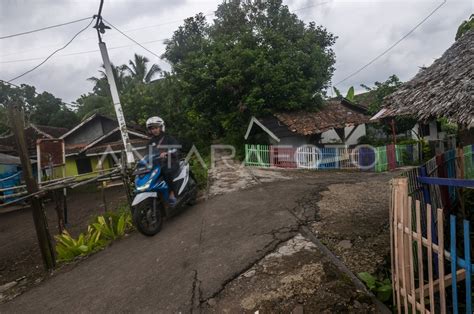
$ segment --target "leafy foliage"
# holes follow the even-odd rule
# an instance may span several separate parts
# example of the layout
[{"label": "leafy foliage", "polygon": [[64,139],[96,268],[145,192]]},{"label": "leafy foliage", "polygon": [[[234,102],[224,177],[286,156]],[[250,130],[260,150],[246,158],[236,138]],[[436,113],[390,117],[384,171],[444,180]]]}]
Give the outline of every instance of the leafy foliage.
[{"label": "leafy foliage", "polygon": [[[361,84],[368,92],[364,96],[371,100],[370,102],[368,110],[370,114],[375,114],[380,111],[382,107],[383,99],[387,96],[394,92],[403,84],[396,75],[391,75],[386,81],[382,82],[375,81],[374,87],[368,87],[367,85]],[[396,131],[398,134],[407,132],[413,128],[417,121],[416,119],[411,117],[406,117],[398,116],[394,118]],[[388,124],[379,125],[383,130],[386,134],[390,135],[392,132],[392,126]]]},{"label": "leafy foliage", "polygon": [[193,173],[197,182],[197,184],[200,189],[204,189],[207,187],[208,173],[208,169],[210,165],[210,158],[206,156],[204,157],[203,158],[205,165],[206,163],[206,167],[205,167],[201,164],[197,158],[193,157],[189,160],[190,166]]},{"label": "leafy foliage", "polygon": [[72,108],[67,107],[62,101],[62,100],[47,92],[45,92],[37,95],[35,87],[23,83],[19,88],[15,88],[0,81],[0,114],[2,127],[0,129],[7,130],[5,107],[4,107],[7,100],[12,98],[25,104],[24,109],[26,121],[40,125],[70,128],[79,122]]},{"label": "leafy foliage", "polygon": [[358,273],[358,277],[363,281],[371,292],[373,292],[380,301],[385,302],[389,301],[392,295],[392,285],[390,279],[387,278],[382,281],[377,280],[374,276],[366,272]]},{"label": "leafy foliage", "polygon": [[471,14],[471,15],[468,20],[463,21],[459,27],[458,28],[455,38],[455,40],[457,40],[465,33],[470,30],[474,28],[474,14]]},{"label": "leafy foliage", "polygon": [[70,261],[79,256],[85,256],[97,251],[106,246],[109,242],[117,239],[125,235],[126,231],[133,228],[131,214],[129,210],[121,210],[117,212],[108,212],[103,216],[98,216],[91,225],[89,225],[86,232],[79,235],[77,239],[74,238],[66,231],[55,237],[56,241],[56,249],[58,262]]},{"label": "leafy foliage", "polygon": [[[173,72],[183,84],[184,93],[190,96],[185,100],[187,109],[193,119],[206,122],[214,137],[224,137],[233,144],[242,140],[245,126],[251,115],[258,116],[281,110],[316,109],[321,102],[326,88],[333,72],[335,59],[331,48],[336,38],[323,28],[312,23],[306,25],[279,0],[263,1],[224,1],[217,9],[214,24],[209,25],[202,13],[186,19],[184,25],[179,27],[167,44],[163,57],[171,63]],[[208,136],[204,131],[202,136]]]},{"label": "leafy foliage", "polygon": [[402,84],[398,77],[394,74],[389,77],[386,81],[382,82],[377,81],[374,83],[374,87],[370,87],[366,85],[362,84],[360,85],[371,93],[371,102],[369,106],[369,113],[373,114],[377,113],[381,109],[382,103],[384,98],[398,89]]},{"label": "leafy foliage", "polygon": [[[353,101],[355,100],[355,91],[353,86],[351,86],[348,90],[346,96],[343,98],[345,98],[352,102]],[[334,92],[335,92],[337,97],[340,98],[342,98],[343,97],[340,91],[340,90],[335,87],[333,87]]]},{"label": "leafy foliage", "polygon": [[69,261],[74,259],[75,257],[88,255],[102,247],[106,244],[104,240],[101,239],[101,235],[100,231],[94,230],[89,226],[86,233],[81,233],[77,239],[74,239],[66,230],[62,234],[56,236],[56,243],[57,261]]},{"label": "leafy foliage", "polygon": [[354,101],[355,91],[354,92],[354,88],[352,85],[349,89],[345,98],[349,100],[350,101]]},{"label": "leafy foliage", "polygon": [[99,232],[100,232],[102,238],[106,240],[114,240],[121,237],[125,234],[126,230],[132,227],[132,219],[131,215],[129,211],[125,211],[121,213],[109,212],[102,216],[98,216],[92,224],[92,228]]}]

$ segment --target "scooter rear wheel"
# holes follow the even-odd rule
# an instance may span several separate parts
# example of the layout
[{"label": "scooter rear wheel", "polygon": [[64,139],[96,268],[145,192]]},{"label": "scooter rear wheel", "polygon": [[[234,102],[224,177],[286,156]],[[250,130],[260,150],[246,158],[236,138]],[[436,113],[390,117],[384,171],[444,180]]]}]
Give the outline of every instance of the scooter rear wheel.
[{"label": "scooter rear wheel", "polygon": [[163,222],[163,217],[161,209],[161,203],[157,200],[155,200],[157,203],[154,209],[153,200],[147,200],[135,206],[133,213],[133,218],[134,224],[138,231],[143,234],[147,236],[153,236],[157,234],[161,230]]}]

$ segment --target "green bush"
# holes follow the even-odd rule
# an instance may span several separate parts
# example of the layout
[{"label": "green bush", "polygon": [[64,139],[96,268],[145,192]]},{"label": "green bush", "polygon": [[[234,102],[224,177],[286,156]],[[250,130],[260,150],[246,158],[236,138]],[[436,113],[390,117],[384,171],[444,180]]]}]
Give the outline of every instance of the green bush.
[{"label": "green bush", "polygon": [[191,170],[195,177],[198,185],[199,189],[204,189],[207,187],[208,175],[208,171],[210,164],[210,160],[208,156],[203,157],[203,159],[207,167],[203,167],[203,166],[197,158],[193,156],[189,161],[190,166]]},{"label": "green bush", "polygon": [[366,272],[358,273],[358,277],[364,282],[370,291],[374,293],[381,302],[385,302],[389,301],[392,295],[392,285],[390,279],[385,279],[382,281],[377,280],[374,276]]},{"label": "green bush", "polygon": [[69,261],[73,259],[78,256],[84,256],[92,253],[104,246],[107,243],[101,237],[100,231],[94,230],[89,226],[86,233],[81,233],[77,239],[74,239],[66,230],[60,235],[56,235],[56,245],[57,259],[59,262],[64,261]]},{"label": "green bush", "polygon": [[74,238],[66,231],[55,237],[56,241],[56,246],[57,260],[60,262],[65,262],[70,261],[79,256],[85,256],[97,251],[104,247],[112,241],[122,237],[129,230],[133,227],[131,213],[127,210],[120,210],[117,212],[107,212],[105,215],[96,217],[91,225],[89,225],[86,232],[79,235],[77,239]]}]

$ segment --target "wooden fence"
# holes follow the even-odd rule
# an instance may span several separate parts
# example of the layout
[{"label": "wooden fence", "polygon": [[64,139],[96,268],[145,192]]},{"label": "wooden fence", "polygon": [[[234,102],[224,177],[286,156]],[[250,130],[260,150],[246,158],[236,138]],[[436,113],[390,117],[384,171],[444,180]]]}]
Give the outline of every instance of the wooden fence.
[{"label": "wooden fence", "polygon": [[321,148],[310,145],[306,145],[296,148],[288,146],[256,145],[245,144],[245,163],[247,166],[268,168],[272,167],[277,168],[329,169],[349,169],[370,170],[378,172],[392,170],[401,165],[416,163],[418,159],[418,154],[417,145],[390,145],[374,148],[367,146],[361,146],[354,149],[350,149],[345,147],[329,147]]},{"label": "wooden fence", "polygon": [[[392,282],[394,294],[394,300],[398,313],[458,313],[460,309],[472,314],[472,291],[471,280],[473,265],[471,260],[470,223],[466,220],[461,220],[454,215],[450,215],[448,225],[445,211],[441,208],[432,207],[428,204],[424,205],[410,196],[408,188],[409,177],[392,179],[391,190],[390,219]],[[450,228],[447,239],[444,227]],[[457,233],[457,229],[462,229],[462,237]],[[458,243],[463,248],[460,253]],[[463,228],[457,228],[460,222]],[[464,298],[461,303],[460,296]]]}]

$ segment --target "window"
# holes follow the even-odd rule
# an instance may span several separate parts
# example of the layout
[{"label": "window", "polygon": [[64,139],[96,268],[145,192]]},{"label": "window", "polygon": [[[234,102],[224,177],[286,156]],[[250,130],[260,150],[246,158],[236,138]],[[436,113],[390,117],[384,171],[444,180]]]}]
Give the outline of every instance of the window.
[{"label": "window", "polygon": [[430,136],[430,128],[429,124],[422,124],[421,129],[422,136],[425,137]]},{"label": "window", "polygon": [[92,167],[91,160],[88,158],[79,158],[81,159],[76,159],[76,163],[78,174],[83,174],[92,172]]}]

